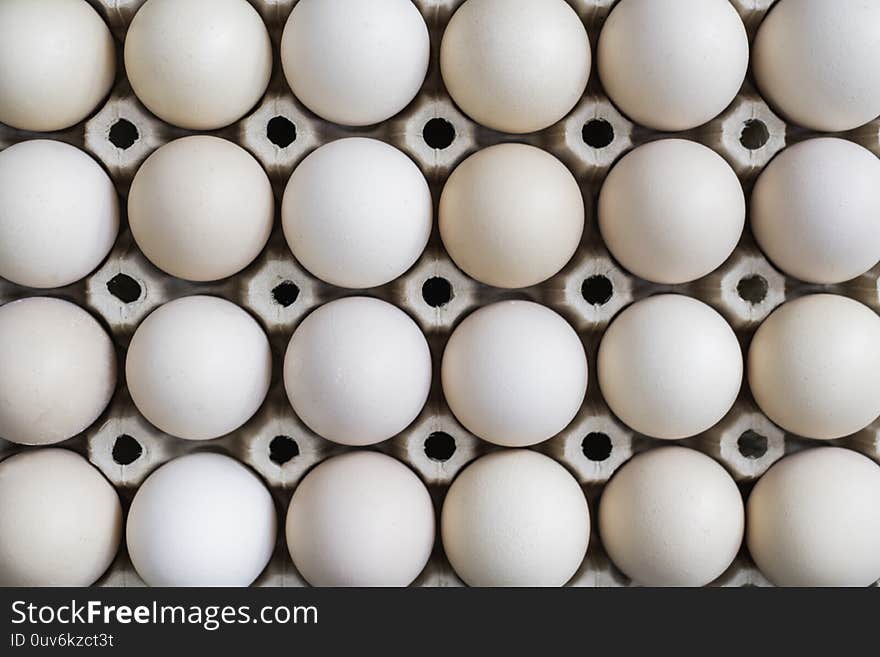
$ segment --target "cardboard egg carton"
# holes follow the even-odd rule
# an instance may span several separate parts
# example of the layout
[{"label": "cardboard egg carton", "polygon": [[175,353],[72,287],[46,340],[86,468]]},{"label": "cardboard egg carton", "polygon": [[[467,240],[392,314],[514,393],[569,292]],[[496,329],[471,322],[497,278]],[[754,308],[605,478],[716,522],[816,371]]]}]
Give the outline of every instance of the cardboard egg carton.
[{"label": "cardboard egg carton", "polygon": [[[633,453],[667,443],[636,434],[614,417],[600,395],[595,368],[598,343],[610,320],[626,305],[655,293],[672,291],[693,296],[716,308],[734,328],[745,352],[755,328],[785,300],[820,290],[846,295],[880,311],[879,267],[853,281],[835,286],[808,285],[780,274],[760,252],[747,228],[736,251],[718,270],[691,284],[661,286],[633,277],[616,263],[602,243],[595,220],[595,203],[604,177],[622,155],[642,143],[669,136],[631,123],[604,95],[594,67],[585,95],[568,116],[544,131],[524,136],[505,135],[480,126],[459,111],[444,89],[438,66],[439,45],[446,23],[462,0],[415,0],[429,27],[432,44],[431,66],[419,96],[399,115],[378,126],[355,130],[328,123],[310,113],[292,94],[281,71],[278,45],[285,22],[296,0],[251,0],[266,22],[274,44],[275,66],[267,94],[243,120],[212,133],[239,144],[260,160],[275,188],[277,213],[284,187],[295,166],[319,145],[353,134],[381,139],[404,151],[418,164],[429,181],[436,207],[445,180],[458,163],[478,149],[504,141],[526,142],[551,152],[570,168],[582,187],[589,222],[579,251],[562,272],[539,286],[516,291],[493,289],[466,277],[444,252],[436,226],[425,254],[403,277],[382,287],[360,292],[335,288],[313,277],[295,261],[283,237],[279,218],[265,251],[244,272],[220,282],[200,284],[174,279],[157,269],[138,251],[125,222],[110,256],[91,276],[73,285],[50,291],[29,290],[0,279],[0,303],[41,293],[66,298],[90,310],[113,336],[120,361],[119,387],[107,411],[87,431],[59,445],[83,453],[116,487],[126,507],[145,476],[167,460],[194,450],[215,450],[233,456],[258,471],[274,494],[281,524],[293,489],[312,465],[348,449],[315,435],[296,417],[285,395],[281,373],[285,348],[299,321],[319,304],[347,295],[368,294],[394,303],[412,316],[428,337],[434,363],[434,379],[427,407],[407,430],[376,447],[410,465],[429,486],[438,512],[449,483],[469,461],[496,448],[464,430],[446,406],[440,385],[439,364],[447,338],[459,321],[477,307],[502,299],[529,299],[547,305],[565,317],[581,335],[590,362],[590,381],[583,407],[565,431],[535,448],[562,463],[584,487],[594,517],[604,483]],[[126,348],[139,321],[165,301],[195,293],[221,296],[247,309],[267,331],[274,354],[272,386],[264,406],[243,428],[212,442],[187,441],[163,434],[140,416],[127,391],[122,372]],[[107,101],[85,122],[58,134],[28,133],[0,125],[0,148],[31,138],[54,138],[85,149],[109,171],[123,201],[139,164],[159,146],[192,132],[167,125],[149,113],[132,93],[122,66],[122,44],[127,27],[143,0],[91,0],[116,35],[119,61],[117,80]],[[706,144],[730,162],[748,196],[759,171],[785,146],[815,135],[786,123],[773,112],[748,78],[738,96],[719,117],[696,129],[674,135]],[[734,407],[714,428],[680,443],[707,453],[729,470],[746,496],[754,481],[785,453],[822,444],[785,434],[761,413],[745,384]],[[622,586],[630,583],[608,560],[595,531],[585,560],[570,586]],[[303,586],[286,549],[282,530],[275,555],[256,586]],[[569,0],[586,25],[593,48],[614,0]],[[432,559],[415,584],[422,586],[462,586],[443,555],[438,539]],[[744,551],[716,584],[725,586],[768,585]],[[880,421],[834,444],[852,448],[880,462]],[[108,586],[143,586],[122,547],[114,565],[98,584]],[[772,0],[732,0],[752,37]],[[880,155],[880,120],[843,135]],[[0,439],[0,458],[23,449]]]}]

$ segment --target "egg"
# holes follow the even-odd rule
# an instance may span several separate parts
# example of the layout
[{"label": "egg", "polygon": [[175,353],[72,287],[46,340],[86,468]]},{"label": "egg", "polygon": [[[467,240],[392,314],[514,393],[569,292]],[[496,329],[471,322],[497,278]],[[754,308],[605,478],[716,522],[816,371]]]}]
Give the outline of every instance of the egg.
[{"label": "egg", "polygon": [[286,523],[287,546],[297,569],[312,586],[402,587],[409,585],[423,569],[432,551],[435,534],[435,518],[431,497],[421,480],[406,466],[389,456],[371,451],[354,451],[325,460],[307,474],[295,490],[288,509]]},{"label": "egg", "polygon": [[163,271],[180,278],[196,281],[212,281],[228,277],[240,271],[257,257],[270,237],[274,218],[274,196],[268,177],[258,162],[246,151],[234,143],[212,136],[190,136],[170,142],[154,152],[139,168],[132,183],[128,200],[128,217],[133,236],[144,255]]},{"label": "egg", "polygon": [[284,360],[284,384],[293,409],[307,426],[324,438],[345,445],[368,445],[384,441],[405,429],[419,414],[426,402],[430,388],[432,372],[430,349],[420,329],[408,315],[389,303],[369,297],[347,297],[321,306],[303,320],[291,338]]},{"label": "egg", "polygon": [[554,436],[568,425],[581,407],[587,387],[588,369],[584,348],[576,332],[562,317],[546,307],[528,301],[503,301],[481,308],[470,315],[452,332],[443,355],[441,370],[443,392],[450,409],[458,420],[470,431],[482,439],[502,446],[519,447],[536,444]]},{"label": "egg", "polygon": [[761,24],[754,42],[753,69],[756,81],[764,97],[791,121],[816,131],[833,132],[857,128],[880,115],[880,81],[876,73],[880,66],[880,41],[877,37],[876,27],[880,21],[880,5],[862,0],[841,0],[831,3],[821,0],[782,0],[777,2]]},{"label": "egg", "polygon": [[737,95],[745,77],[749,60],[749,48],[746,30],[736,10],[728,0],[620,0],[607,18],[600,34],[597,50],[599,75],[604,89],[616,106],[633,121],[656,130],[681,131],[702,125],[720,114]]},{"label": "egg", "polygon": [[481,457],[468,466],[453,480],[442,507],[441,528],[443,548],[454,570],[467,585],[483,587],[522,586],[561,586],[570,580],[580,566],[586,553],[590,534],[589,510],[583,492],[575,479],[559,463],[534,451],[517,449],[498,451]]},{"label": "egg", "polygon": [[771,420],[789,432],[814,439],[835,439],[860,431],[880,416],[880,318],[869,308],[849,298],[827,294],[817,294],[803,297],[786,303],[771,314],[758,329],[752,340],[748,355],[748,380],[755,401]]},{"label": "egg", "polygon": [[0,4],[0,122],[20,130],[45,132],[65,129],[87,118],[110,91],[116,72],[115,44],[110,31],[98,13],[84,0],[3,0]]},{"label": "egg", "polygon": [[80,587],[90,586],[107,570],[115,556],[121,540],[123,520],[120,502],[116,492],[99,471],[78,454],[64,449],[48,448],[19,453],[0,461],[0,587],[47,587],[51,586]]},{"label": "egg", "polygon": [[301,0],[295,4],[284,28],[281,43],[281,60],[285,76],[296,97],[317,115],[329,121],[350,126],[363,126],[381,122],[397,114],[409,104],[421,88],[428,68],[430,49],[428,29],[417,7],[409,0],[372,0],[368,2],[351,2],[347,0]]},{"label": "egg", "polygon": [[147,0],[136,13],[127,31],[124,50],[125,66],[129,82],[138,99],[156,116],[178,127],[196,130],[211,130],[226,126],[240,119],[254,107],[266,90],[272,71],[272,48],[268,32],[259,14],[247,0]]},{"label": "egg", "polygon": [[880,160],[870,151],[850,141],[833,138],[819,138],[800,142],[784,150],[764,169],[753,187],[750,218],[752,230],[760,247],[773,263],[789,275],[808,282],[827,284],[850,280],[870,270],[880,259]]},{"label": "egg", "polygon": [[549,153],[525,144],[499,144],[477,152],[469,157],[454,170],[444,186],[439,205],[439,228],[444,245],[455,263],[470,276],[484,283],[498,287],[517,288],[539,284],[559,272],[571,258],[578,247],[584,228],[584,201],[577,182],[566,166]]},{"label": "egg", "polygon": [[730,410],[740,390],[743,371],[742,353],[734,332],[721,315],[707,305],[693,298],[674,294],[653,296],[633,304],[616,317],[603,336],[598,353],[598,379],[603,397],[618,418],[640,434],[663,439],[680,439],[695,435],[713,427]]},{"label": "egg", "polygon": [[431,194],[425,178],[415,163],[399,150],[381,141],[364,138],[349,138],[331,142],[319,148],[304,159],[293,172],[286,187],[282,204],[282,220],[285,237],[295,257],[311,273],[328,283],[346,288],[370,288],[390,282],[405,273],[423,253],[431,232],[433,212]]},{"label": "egg", "polygon": [[126,379],[133,402],[144,417],[163,432],[188,440],[209,440],[229,433],[242,426],[260,407],[267,393],[271,377],[271,352],[268,340],[260,325],[245,311],[231,302],[211,296],[189,296],[166,303],[154,311],[139,325],[132,338],[125,362]]},{"label": "egg", "polygon": [[649,586],[703,586],[713,581],[726,571],[739,551],[744,531],[744,509],[740,492],[732,478],[721,465],[701,452],[677,446],[670,446],[648,450],[636,455],[617,471],[605,488],[600,499],[598,514],[599,530],[604,548],[615,565],[638,584]]},{"label": "egg", "polygon": [[128,513],[126,539],[129,555],[138,574],[150,586],[200,587],[229,586],[249,586],[265,568],[275,547],[277,524],[275,507],[271,495],[263,483],[251,470],[228,456],[209,452],[196,452],[172,460],[154,471],[137,490]]},{"label": "egg", "polygon": [[842,448],[822,447],[805,450],[788,456],[772,466],[757,482],[747,502],[747,542],[749,550],[760,571],[778,586],[868,586],[880,579],[880,480],[880,467],[864,455]]},{"label": "egg", "polygon": [[114,244],[119,228],[119,204],[113,182],[97,162],[78,148],[58,141],[33,140],[21,142],[0,151],[0,276],[20,285],[42,289],[66,286],[87,276],[104,260]]},{"label": "egg", "polygon": [[599,195],[598,218],[603,239],[614,257],[627,269],[641,278],[664,284],[680,284],[703,277],[722,265],[738,244],[745,222],[745,201],[741,185],[735,173],[722,157],[703,145],[686,140],[668,139],[648,143],[633,150],[617,163],[606,178]]},{"label": "egg", "polygon": [[34,297],[8,303],[0,308],[0,437],[15,443],[30,445],[43,445],[56,443],[77,435],[92,425],[106,408],[114,392],[117,373],[115,350],[112,341],[102,327],[88,312],[69,302],[49,297]]},{"label": "egg", "polygon": [[590,72],[591,54],[587,33],[578,15],[565,0],[466,0],[453,15],[446,28],[440,47],[440,64],[443,81],[453,100],[471,118],[488,128],[511,133],[529,133],[549,127],[567,115],[584,93]]}]

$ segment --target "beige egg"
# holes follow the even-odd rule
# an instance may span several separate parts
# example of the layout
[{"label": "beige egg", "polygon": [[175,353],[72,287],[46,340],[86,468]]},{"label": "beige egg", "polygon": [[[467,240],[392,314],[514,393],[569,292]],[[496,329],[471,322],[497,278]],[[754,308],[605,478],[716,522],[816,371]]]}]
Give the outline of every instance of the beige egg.
[{"label": "beige egg", "polygon": [[740,182],[733,170],[721,156],[699,143],[677,139],[668,139],[648,143],[630,152],[615,165],[606,178],[600,193],[598,211],[599,226],[604,240],[612,254],[625,268],[640,277],[657,283],[678,284],[701,278],[721,266],[734,250],[741,236],[745,220],[745,200]]},{"label": "beige egg", "polygon": [[565,165],[545,151],[523,144],[501,144],[484,149],[469,157],[454,170],[444,186],[439,205],[439,228],[444,245],[455,263],[470,276],[486,284],[506,288],[518,288],[539,284],[559,272],[573,256],[580,242],[584,227],[584,202],[577,182]]},{"label": "beige egg", "polygon": [[841,448],[822,447],[809,449],[787,456],[770,468],[755,485],[747,504],[747,545],[760,571],[778,586],[869,586],[880,578],[880,466],[861,454]]},{"label": "beige egg", "polygon": [[244,149],[233,143],[213,136],[199,135],[175,140],[156,150],[139,168],[132,183],[128,200],[129,223],[136,242],[147,258],[162,270],[176,277],[196,281],[213,281],[232,276],[247,266],[260,254],[270,235],[274,219],[274,196],[269,179],[259,163]]},{"label": "beige egg", "polygon": [[880,317],[869,308],[849,298],[831,294],[817,294],[803,297],[786,303],[771,314],[758,329],[752,340],[748,356],[748,380],[754,399],[771,420],[789,432],[815,439],[835,439],[851,434],[867,426],[880,415]]},{"label": "beige egg", "polygon": [[698,451],[676,446],[651,449],[636,455],[616,472],[602,493],[599,505],[599,529],[603,545],[614,563],[637,583],[648,586],[703,586],[715,580],[729,567],[741,546],[744,529],[744,509],[740,492],[732,478],[720,464]]}]

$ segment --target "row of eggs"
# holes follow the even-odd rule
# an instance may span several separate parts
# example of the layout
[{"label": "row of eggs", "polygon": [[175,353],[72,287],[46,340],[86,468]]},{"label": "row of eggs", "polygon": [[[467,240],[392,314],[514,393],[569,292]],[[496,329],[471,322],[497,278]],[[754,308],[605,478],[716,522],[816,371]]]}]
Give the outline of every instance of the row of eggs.
[{"label": "row of eggs", "polygon": [[[309,314],[296,329],[285,352],[283,382],[294,411],[313,432],[340,445],[372,445],[393,437],[412,423],[427,402],[432,380],[431,352],[422,331],[405,312],[378,298],[355,296],[326,303]],[[440,367],[443,392],[451,411],[472,434],[497,445],[519,447],[541,443],[562,431],[579,411],[587,391],[588,361],[580,337],[565,319],[547,307],[527,301],[502,301],[477,309],[458,325],[447,342]],[[165,433],[189,440],[210,440],[237,430],[260,409],[271,383],[272,357],[269,341],[257,321],[235,304],[213,296],[188,296],[161,305],[137,327],[126,354],[125,377],[131,399],[144,417]],[[597,364],[599,390],[615,415],[640,434],[672,440],[694,436],[712,427],[728,413],[740,391],[744,369],[740,343],[723,317],[709,306],[688,296],[662,293],[632,304],[615,318],[600,341]],[[768,417],[787,431],[810,438],[830,440],[850,435],[870,425],[880,414],[880,316],[851,298],[817,293],[785,303],[758,327],[748,351],[748,380],[753,397]],[[0,306],[0,436],[17,444],[42,445],[60,442],[88,428],[107,407],[116,387],[116,355],[111,339],[92,316],[74,304],[55,298],[31,297]]]},{"label": "row of eggs", "polygon": [[[440,71],[450,95],[466,114],[487,127],[510,133],[527,133],[546,128],[563,118],[583,95],[591,70],[591,49],[586,31],[577,13],[563,0],[467,0],[453,13],[440,44]],[[679,131],[699,126],[721,113],[737,95],[749,67],[749,37],[738,14],[728,0],[621,0],[609,14],[598,40],[598,72],[604,88],[616,105],[636,122],[658,130]],[[273,63],[271,39],[259,13],[245,0],[147,0],[134,16],[125,38],[124,57],[127,76],[136,95],[151,112],[173,125],[196,130],[218,129],[240,119],[260,100],[270,80]],[[281,63],[290,88],[303,104],[327,121],[354,126],[377,124],[403,111],[420,90],[429,67],[430,41],[426,22],[411,0],[298,0],[290,14],[281,39]],[[753,52],[753,70],[761,91],[789,120],[819,131],[843,131],[863,125],[880,114],[880,46],[871,28],[880,20],[880,6],[854,0],[780,0],[757,32]],[[21,129],[43,131],[63,129],[83,120],[109,91],[115,76],[115,47],[109,29],[85,0],[3,0],[0,9],[0,121]]]},{"label": "row of eggs", "polygon": [[[282,199],[282,227],[293,254],[304,267],[323,281],[342,287],[362,289],[384,285],[405,273],[423,253],[432,231],[433,207],[430,186],[416,164],[406,154],[379,140],[347,137],[318,147],[293,170]],[[275,200],[268,176],[255,158],[239,146],[214,136],[200,135],[177,139],[156,150],[138,169],[128,194],[128,219],[134,239],[147,258],[168,274],[193,281],[214,281],[236,274],[259,256],[273,229]],[[664,138],[634,149],[613,166],[598,195],[598,223],[604,241],[617,260],[637,276],[657,283],[676,284],[696,280],[722,265],[738,244],[746,221],[746,202],[738,177],[723,158],[698,142]],[[565,165],[549,153],[527,144],[507,143],[484,148],[467,158],[452,172],[440,195],[438,225],[444,246],[456,264],[475,280],[505,289],[537,285],[558,273],[573,257],[585,229],[585,202],[577,181]],[[751,196],[749,223],[761,248],[778,267],[795,278],[821,284],[844,282],[869,271],[880,259],[880,159],[850,140],[818,138],[794,144],[775,158],[758,177]],[[48,140],[23,141],[0,152],[0,276],[20,285],[39,288],[61,287],[85,277],[105,258],[116,240],[120,214],[113,182],[92,158],[72,145]]]},{"label": "row of eggs", "polygon": [[[598,504],[598,530],[607,553],[615,565],[638,584],[653,586],[703,586],[715,580],[731,565],[744,540],[760,570],[777,586],[867,586],[880,577],[880,467],[862,454],[841,448],[817,448],[785,457],[760,478],[744,506],[739,489],[722,466],[701,452],[681,447],[661,447],[638,454],[620,468],[604,490]],[[516,449],[493,452],[472,462],[454,479],[441,506],[440,531],[444,551],[457,575],[470,586],[562,586],[576,574],[584,559],[591,536],[590,510],[581,487],[559,463],[535,451]],[[384,454],[358,450],[327,459],[311,470],[296,488],[288,506],[285,525],[286,546],[299,573],[313,586],[407,586],[423,571],[434,547],[436,519],[429,490],[407,466]],[[131,561],[143,581],[150,586],[248,586],[262,573],[274,552],[277,532],[276,510],[270,492],[250,469],[226,455],[198,452],[171,460],[152,473],[136,492],[125,522],[125,540]],[[123,533],[123,514],[118,495],[96,468],[79,455],[64,449],[44,448],[11,456],[0,465],[0,586],[89,586],[103,574],[116,555]]]}]

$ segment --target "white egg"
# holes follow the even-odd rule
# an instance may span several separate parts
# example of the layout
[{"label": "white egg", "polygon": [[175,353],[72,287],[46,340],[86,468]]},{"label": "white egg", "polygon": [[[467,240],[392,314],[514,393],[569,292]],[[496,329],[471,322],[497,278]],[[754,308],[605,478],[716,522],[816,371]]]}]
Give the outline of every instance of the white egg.
[{"label": "white egg", "polygon": [[256,474],[231,457],[209,452],[198,452],[174,459],[153,472],[138,489],[129,510],[126,528],[126,542],[133,566],[148,586],[202,587],[219,586],[248,586],[258,577],[268,563],[275,546],[277,524],[276,513],[271,494]]},{"label": "white egg", "polygon": [[695,435],[712,427],[725,416],[735,401],[741,386],[743,367],[742,353],[734,332],[721,315],[707,305],[693,298],[675,294],[666,294],[649,297],[630,306],[617,316],[604,334],[598,353],[598,377],[602,395],[615,415],[639,433],[662,439],[680,439]]},{"label": "white egg", "polygon": [[355,451],[328,459],[309,472],[295,490],[288,509],[286,523],[287,545],[296,568],[312,586],[406,587],[419,575],[430,557],[435,537],[435,517],[430,495],[423,483],[408,467],[386,455],[370,451]]},{"label": "white egg", "polygon": [[535,285],[558,273],[571,258],[578,247],[584,228],[584,202],[577,182],[568,169],[555,157],[537,148],[522,144],[499,144],[477,152],[459,165],[446,182],[439,204],[439,228],[444,245],[455,263],[470,276],[484,283],[498,287],[515,288]]},{"label": "white egg", "polygon": [[311,110],[326,120],[350,126],[361,126],[379,123],[397,114],[413,100],[424,81],[428,67],[430,50],[428,29],[417,7],[409,0],[372,0],[368,2],[352,2],[348,0],[300,0],[294,6],[285,26],[281,43],[281,60],[285,76],[296,97]]},{"label": "white egg", "polygon": [[381,141],[364,138],[349,138],[328,143],[307,156],[295,169],[287,185],[282,202],[282,218],[285,237],[296,259],[313,274],[328,283],[349,288],[368,288],[385,284],[405,273],[422,254],[431,233],[433,212],[431,194],[425,178],[415,163],[399,150]]},{"label": "white egg", "polygon": [[272,229],[274,218],[274,199],[271,185],[262,167],[247,151],[231,142],[213,136],[192,136],[173,141],[156,150],[139,168],[132,183],[128,200],[128,217],[133,236],[143,253],[157,266],[173,276],[196,281],[213,281],[233,275],[251,263],[265,246]]},{"label": "white egg", "polygon": [[859,431],[880,416],[880,319],[874,311],[854,300],[836,295],[819,294],[802,297],[786,303],[771,314],[758,329],[752,340],[748,356],[748,379],[755,401],[771,420],[789,432],[815,439],[836,439]]},{"label": "white egg", "polygon": [[0,461],[0,587],[90,586],[107,570],[116,555],[122,536],[123,519],[121,506],[116,492],[98,470],[76,453],[62,449],[47,448],[19,453]]},{"label": "white egg", "polygon": [[390,438],[406,428],[418,415],[426,402],[431,383],[432,369],[430,349],[420,329],[408,315],[394,306],[378,299],[363,297],[347,297],[321,306],[305,318],[293,334],[285,356],[284,381],[287,394],[296,413],[313,431],[334,442],[347,445],[370,445]]},{"label": "white egg", "polygon": [[140,324],[131,340],[126,359],[126,379],[132,399],[143,416],[162,431],[178,437],[193,440],[208,440],[222,436],[240,427],[259,409],[267,393],[271,377],[271,352],[268,340],[260,325],[245,311],[231,302],[211,296],[189,296],[166,303],[154,311]]},{"label": "white egg", "polygon": [[98,13],[84,0],[3,0],[0,4],[0,122],[21,130],[52,131],[65,129],[85,119],[110,91],[116,72],[115,44],[111,33]]},{"label": "white egg", "polygon": [[880,159],[866,149],[850,141],[833,138],[819,138],[798,143],[784,150],[764,169],[753,188],[750,216],[752,230],[761,248],[775,265],[791,276],[813,283],[837,283],[852,279],[871,269],[880,259]]},{"label": "white egg", "polygon": [[12,302],[0,307],[0,437],[19,444],[40,445],[56,443],[79,434],[95,422],[107,406],[114,392],[117,374],[115,349],[110,338],[101,326],[88,312],[69,302],[53,298],[35,297]]},{"label": "white egg", "polygon": [[119,230],[119,203],[113,182],[97,162],[78,148],[61,142],[46,140],[32,140],[18,143],[0,152],[0,276],[20,285],[38,288],[62,287],[84,278],[102,262],[113,246]]},{"label": "white egg", "polygon": [[637,123],[659,130],[681,131],[702,125],[720,114],[736,96],[744,80],[749,60],[749,49],[746,31],[737,12],[728,0],[621,0],[607,18],[600,34],[597,57],[600,77],[604,89],[618,108]]},{"label": "white egg", "polygon": [[591,55],[587,33],[578,15],[565,0],[467,0],[454,13],[443,35],[440,52],[440,67],[446,88],[458,106],[473,119],[489,128],[511,133],[529,133],[549,127],[567,115],[582,96],[590,73]]},{"label": "white egg", "polygon": [[132,89],[142,103],[159,118],[179,127],[197,130],[209,130],[224,127],[238,120],[254,107],[266,90],[272,70],[272,50],[270,38],[261,17],[247,0],[147,0],[136,13],[127,31],[124,51],[125,67]]},{"label": "white egg", "polygon": [[742,543],[744,528],[744,513],[742,497],[733,479],[721,465],[701,452],[677,446],[649,449],[636,455],[615,473],[603,492],[599,504],[599,529],[603,545],[615,565],[638,584],[649,586],[704,586],[723,574],[734,559]]},{"label": "white egg", "polygon": [[518,447],[532,445],[551,438],[567,426],[579,410],[586,392],[588,373],[587,361],[583,346],[576,332],[562,317],[546,307],[528,301],[503,301],[482,308],[469,315],[452,333],[444,352],[441,369],[443,392],[451,411],[468,430],[487,441],[503,446]]},{"label": "white egg", "polygon": [[778,586],[869,586],[880,578],[880,467],[864,455],[841,448],[824,447],[804,450],[786,457],[772,466],[757,482],[747,503],[747,544],[751,554],[761,572]]},{"label": "white egg", "polygon": [[494,452],[480,458],[468,466],[455,478],[446,495],[441,514],[441,531],[444,550],[455,571],[467,585],[482,587],[519,586],[561,586],[570,580],[582,563],[589,543],[590,521],[588,505],[579,484],[560,464],[541,454],[528,450],[517,449]]},{"label": "white egg", "polygon": [[754,42],[753,69],[756,81],[765,97],[789,119],[808,128],[828,132],[854,129],[880,116],[880,79],[877,74],[880,64],[880,41],[877,37],[877,26],[880,22],[880,6],[875,2],[860,0],[783,0],[777,2],[762,23]]},{"label": "white egg", "polygon": [[731,254],[739,241],[745,223],[745,200],[741,185],[735,173],[723,158],[705,146],[688,140],[669,139],[651,142],[635,149],[616,164],[607,177],[600,192],[598,211],[599,225],[604,241],[615,258],[626,268],[637,276],[657,283],[678,284],[698,279],[719,267]]}]

